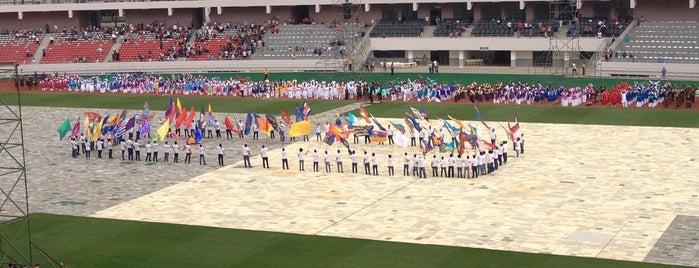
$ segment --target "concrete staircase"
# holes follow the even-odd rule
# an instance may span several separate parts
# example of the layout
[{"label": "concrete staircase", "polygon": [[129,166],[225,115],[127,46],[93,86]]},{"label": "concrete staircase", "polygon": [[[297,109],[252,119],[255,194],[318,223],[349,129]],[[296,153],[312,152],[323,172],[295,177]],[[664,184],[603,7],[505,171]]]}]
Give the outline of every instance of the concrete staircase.
[{"label": "concrete staircase", "polygon": [[122,44],[122,39],[117,37],[116,42],[115,42],[107,53],[105,57],[102,62],[111,62],[112,56],[114,52],[115,51],[119,50]]},{"label": "concrete staircase", "polygon": [[47,47],[50,41],[50,38],[51,34],[45,34],[42,39],[37,49],[34,53],[34,55],[33,59],[35,63],[40,63],[42,56],[42,49],[47,49]]}]

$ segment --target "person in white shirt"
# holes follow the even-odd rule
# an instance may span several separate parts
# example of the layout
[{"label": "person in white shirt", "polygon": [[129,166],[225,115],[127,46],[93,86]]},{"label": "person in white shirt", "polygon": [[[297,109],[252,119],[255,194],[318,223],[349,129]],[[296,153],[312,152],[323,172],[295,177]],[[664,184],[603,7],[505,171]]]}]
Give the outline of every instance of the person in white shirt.
[{"label": "person in white shirt", "polygon": [[186,143],[184,149],[185,154],[185,158],[184,163],[188,164],[191,163],[191,147],[190,145]]},{"label": "person in white shirt", "polygon": [[404,153],[403,162],[403,175],[405,176],[409,176],[409,168],[410,160],[407,153],[408,152]]},{"label": "person in white shirt", "polygon": [[432,174],[433,177],[438,177],[439,175],[438,168],[439,164],[439,160],[436,155],[433,155],[433,158],[431,162]]},{"label": "person in white shirt", "polygon": [[418,158],[419,176],[419,178],[427,178],[426,173],[426,171],[424,159],[425,158],[421,157],[419,158]]},{"label": "person in white shirt", "polygon": [[[243,149],[243,153],[244,167],[249,168],[251,168],[252,167],[250,161],[250,149],[249,149],[247,144],[244,144]],[[263,159],[263,168],[264,166],[264,157]],[[264,149],[264,146],[263,147]]]},{"label": "person in white shirt", "polygon": [[164,145],[163,146],[164,159],[162,160],[165,162],[169,162],[170,146],[168,142],[169,141],[165,141]]},{"label": "person in white shirt", "polygon": [[378,175],[378,161],[376,156],[375,153],[372,153],[372,157],[371,161],[372,165],[373,175],[379,176]]},{"label": "person in white shirt", "polygon": [[[307,153],[303,151],[303,148],[299,148],[298,159],[299,157],[299,170],[301,171],[305,171],[304,162],[304,158],[306,154]],[[289,169],[288,164],[288,160],[287,158],[285,149],[283,147],[282,151],[282,155],[283,169],[285,166],[285,169]]]},{"label": "person in white shirt", "polygon": [[154,162],[158,162],[158,158],[159,144],[158,142],[154,142],[152,145],[153,155],[153,160]]},{"label": "person in white shirt", "polygon": [[393,135],[393,131],[391,127],[391,125],[389,125],[386,132],[387,134],[388,141],[389,145],[394,144]]},{"label": "person in white shirt", "polygon": [[496,136],[497,137],[495,128],[492,128],[490,133],[491,143],[491,144],[495,145],[496,143],[495,144],[496,140]]},{"label": "person in white shirt", "polygon": [[174,156],[173,162],[176,163],[178,163],[179,159],[179,146],[177,142],[178,141],[175,141],[171,148],[173,148],[172,149]]},{"label": "person in white shirt", "polygon": [[370,161],[368,153],[365,151],[364,150],[363,164],[364,162],[365,173],[366,175],[370,175],[371,172],[370,167]]},{"label": "person in white shirt", "polygon": [[519,157],[520,151],[520,147],[521,141],[519,137],[515,140],[514,145],[514,150],[516,154],[516,157]]},{"label": "person in white shirt", "polygon": [[134,147],[135,155],[135,160],[137,161],[141,161],[140,154],[140,145],[138,141],[139,140],[135,140],[132,145]]},{"label": "person in white shirt", "polygon": [[321,126],[318,122],[316,128],[316,137],[317,141],[321,141],[322,140],[321,133]]},{"label": "person in white shirt", "polygon": [[223,162],[224,156],[224,149],[222,145],[223,144],[219,144],[218,149],[217,147],[218,153],[218,162],[219,166],[224,166],[224,160]]},{"label": "person in white shirt", "polygon": [[342,159],[342,155],[340,150],[337,150],[336,158],[336,162],[338,173],[343,173],[343,166]]},{"label": "person in white shirt", "polygon": [[103,139],[99,139],[96,143],[96,149],[98,154],[98,158],[102,158],[103,143],[104,143]]},{"label": "person in white shirt", "polygon": [[126,146],[128,158],[128,160],[132,161],[133,159],[133,141],[130,139],[129,138],[126,142]]},{"label": "person in white shirt", "polygon": [[453,155],[454,154],[450,154],[447,161],[448,161],[448,168],[447,177],[453,178],[455,175],[454,167],[455,165],[455,159]]},{"label": "person in white shirt", "polygon": [[503,163],[507,163],[508,156],[507,151],[507,141],[503,141],[501,145],[503,156]]},{"label": "person in white shirt", "polygon": [[393,176],[394,174],[394,170],[393,159],[391,154],[389,154],[388,157],[388,172],[389,176]]},{"label": "person in white shirt", "polygon": [[312,155],[313,161],[313,170],[314,172],[318,172],[319,170],[319,157],[317,151],[318,150],[314,150]]},{"label": "person in white shirt", "polygon": [[253,140],[254,140],[258,139],[259,127],[257,124],[253,124]]},{"label": "person in white shirt", "polygon": [[327,151],[325,151],[324,159],[325,167],[325,171],[327,172],[331,172],[330,157]]},{"label": "person in white shirt", "polygon": [[[260,150],[260,154],[262,159],[263,168],[269,168],[268,155],[268,148],[264,145],[262,145]],[[246,146],[245,148],[247,148]]]},{"label": "person in white shirt", "polygon": [[150,162],[152,159],[152,148],[151,141],[148,141],[145,146],[146,154],[145,162]]},{"label": "person in white shirt", "polygon": [[78,150],[79,147],[75,137],[71,137],[70,141],[72,152],[72,157],[75,158],[77,157],[79,151]]},{"label": "person in white shirt", "polygon": [[524,154],[524,146],[525,140],[524,133],[522,133],[519,138],[520,140],[520,154]]},{"label": "person in white shirt", "polygon": [[417,154],[414,154],[412,159],[413,163],[412,174],[414,176],[420,176],[419,171],[419,160],[417,156]]},{"label": "person in white shirt", "polygon": [[112,155],[113,149],[113,143],[111,138],[107,140],[108,157],[108,159],[113,159],[113,153]]},{"label": "person in white shirt", "polygon": [[353,150],[352,149],[351,155],[352,169],[352,173],[357,173],[358,171],[358,156],[357,156],[355,151]]},{"label": "person in white shirt", "polygon": [[89,159],[90,158],[91,146],[89,139],[88,141],[87,139],[84,143],[85,152],[84,153],[86,157],[87,158]]},{"label": "person in white shirt", "polygon": [[126,160],[125,156],[125,152],[126,150],[127,144],[123,138],[122,137],[120,144],[121,153],[122,157],[122,160]]},{"label": "person in white shirt", "polygon": [[199,146],[199,164],[202,165],[206,165],[205,156],[205,148],[202,146],[204,145],[200,143]]},{"label": "person in white shirt", "polygon": [[461,155],[458,155],[456,159],[455,160],[456,167],[457,173],[457,178],[463,178],[463,164],[462,160]]}]

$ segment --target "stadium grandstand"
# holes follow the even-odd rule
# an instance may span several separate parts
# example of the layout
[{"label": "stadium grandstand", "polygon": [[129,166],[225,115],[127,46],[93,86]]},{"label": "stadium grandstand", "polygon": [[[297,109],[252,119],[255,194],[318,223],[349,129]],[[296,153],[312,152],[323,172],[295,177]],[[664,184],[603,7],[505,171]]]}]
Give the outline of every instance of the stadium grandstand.
[{"label": "stadium grandstand", "polygon": [[572,66],[586,64],[590,75],[656,77],[663,66],[667,68],[669,77],[698,77],[699,54],[696,0],[619,0],[597,1],[574,0],[548,1],[489,1],[475,0],[462,2],[410,1],[341,0],[335,1],[264,1],[249,3],[218,1],[151,1],[35,0],[0,0],[0,60],[19,62],[26,72],[108,73],[135,69],[158,72],[199,71],[257,71],[267,68],[273,71],[347,71],[347,62],[364,63],[390,63],[397,68],[414,68],[432,63],[459,68],[474,65],[509,66],[515,68],[541,67],[555,74],[570,74]]}]

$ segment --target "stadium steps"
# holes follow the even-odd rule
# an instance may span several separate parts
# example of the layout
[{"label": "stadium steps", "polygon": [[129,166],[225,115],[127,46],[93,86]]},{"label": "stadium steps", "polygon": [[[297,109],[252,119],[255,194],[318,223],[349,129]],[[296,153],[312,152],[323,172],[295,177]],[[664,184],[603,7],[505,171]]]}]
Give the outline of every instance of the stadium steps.
[{"label": "stadium steps", "polygon": [[34,62],[38,63],[41,61],[42,57],[42,48],[47,48],[49,44],[50,40],[50,34],[45,34],[42,39],[34,54],[33,58]]},{"label": "stadium steps", "polygon": [[121,43],[121,38],[117,38],[116,42],[114,43],[107,53],[105,57],[102,62],[111,62],[112,60],[112,58],[113,52],[118,50],[121,46],[122,42]]}]

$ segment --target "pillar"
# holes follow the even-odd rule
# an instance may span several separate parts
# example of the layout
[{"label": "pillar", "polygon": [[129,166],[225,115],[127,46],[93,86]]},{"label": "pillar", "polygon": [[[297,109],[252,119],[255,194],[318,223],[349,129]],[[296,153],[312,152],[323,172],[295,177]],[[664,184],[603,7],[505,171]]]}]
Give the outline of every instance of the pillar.
[{"label": "pillar", "polygon": [[630,0],[630,9],[635,9],[637,2],[637,0]]},{"label": "pillar", "polygon": [[73,17],[73,10],[68,10],[68,17],[72,19]]},{"label": "pillar", "polygon": [[464,53],[465,54],[463,50],[459,50],[458,53],[458,64],[459,68],[463,68],[464,66],[465,57]]},{"label": "pillar", "polygon": [[413,2],[412,6],[413,10],[414,11],[418,11],[418,8],[419,6],[417,2]]},{"label": "pillar", "polygon": [[[571,67],[570,62],[570,52],[565,52],[564,55],[564,60],[563,58],[564,64],[563,66],[567,69],[570,67]],[[552,59],[555,60],[557,59]],[[565,74],[565,71],[564,72]]]},{"label": "pillar", "polygon": [[[171,8],[167,8],[167,12],[168,16],[172,16],[173,14],[173,9]],[[210,12],[210,8],[208,7],[204,9],[209,9]]]},{"label": "pillar", "polygon": [[124,17],[124,10],[122,9],[118,9],[118,16],[120,17]]},{"label": "pillar", "polygon": [[364,6],[364,8],[365,12],[369,12],[370,10],[370,6],[371,8],[370,4],[366,3]]},{"label": "pillar", "polygon": [[696,4],[696,0],[689,0],[689,8],[695,8]]},{"label": "pillar", "polygon": [[473,6],[473,3],[471,2],[467,2],[467,10],[470,10],[468,11],[472,10]]},{"label": "pillar", "polygon": [[517,67],[516,60],[517,62],[517,52],[515,51],[511,51],[511,56],[510,58],[511,62],[511,66],[512,68]]},{"label": "pillar", "polygon": [[519,8],[520,10],[524,10],[526,5],[527,4],[523,1],[525,0],[520,0],[519,3]]},{"label": "pillar", "polygon": [[217,15],[221,15],[222,13],[222,7],[220,6],[218,7],[217,8]]},{"label": "pillar", "polygon": [[316,4],[315,7],[315,13],[320,13],[321,9],[321,6],[318,4]]},{"label": "pillar", "polygon": [[18,19],[21,20],[23,19],[23,12],[22,11],[18,11]]},{"label": "pillar", "polygon": [[408,50],[405,52],[407,52],[406,54],[408,61],[412,61],[413,58],[414,60],[414,51],[412,50]]},{"label": "pillar", "polygon": [[271,6],[269,5],[267,5],[265,6],[266,10],[266,14],[271,14]]}]

